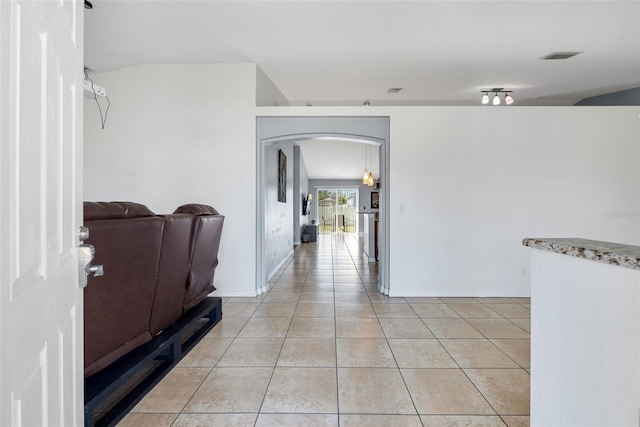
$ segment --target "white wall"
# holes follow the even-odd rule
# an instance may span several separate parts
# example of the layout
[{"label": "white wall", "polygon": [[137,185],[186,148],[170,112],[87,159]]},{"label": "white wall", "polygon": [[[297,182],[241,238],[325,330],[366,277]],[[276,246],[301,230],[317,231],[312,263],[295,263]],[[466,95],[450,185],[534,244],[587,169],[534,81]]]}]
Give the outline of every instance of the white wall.
[{"label": "white wall", "polygon": [[309,180],[305,162],[300,147],[294,144],[294,176],[293,219],[293,231],[294,245],[298,245],[301,244],[301,236],[304,232],[304,228],[310,221],[310,216],[302,215],[303,204],[303,200],[309,193]]},{"label": "white wall", "polygon": [[302,201],[299,195],[301,194],[300,189],[300,164],[301,152],[300,147],[294,144],[293,147],[293,193],[294,194],[292,207],[293,211],[293,239],[295,247],[301,243],[301,225],[300,227],[301,219]]},{"label": "white wall", "polygon": [[[292,142],[284,142],[270,145],[266,149],[266,173],[265,198],[266,230],[265,246],[266,256],[266,269],[269,279],[273,276],[286,258],[292,253],[294,236],[293,230],[294,218],[293,208],[295,195],[293,190],[294,172],[294,151]],[[278,191],[279,153],[280,149],[285,153],[287,160],[287,181],[286,202],[278,202]]]},{"label": "white wall", "polygon": [[255,295],[255,160],[255,94],[256,64],[167,64],[141,66],[93,75],[95,82],[105,87],[112,103],[105,129],[100,130],[98,112],[94,103],[85,100],[84,179],[84,200],[127,200],[143,203],[157,213],[172,212],[179,205],[192,202],[210,204],[226,216],[219,255],[220,262],[216,271],[215,284],[218,289],[215,295]]},{"label": "white wall", "polygon": [[219,295],[256,295],[256,116],[390,116],[390,175],[384,184],[390,187],[390,295],[530,295],[528,251],[519,244],[524,236],[579,237],[635,244],[640,243],[640,228],[637,215],[611,215],[607,213],[640,210],[639,146],[638,107],[256,107],[256,68],[254,64],[194,64],[190,65],[147,65],[95,75],[95,82],[105,87],[113,103],[105,131],[100,130],[94,103],[85,102],[85,200],[130,200],[144,203],[157,212],[171,212],[180,204],[192,202],[210,203],[226,216],[216,280]]},{"label": "white wall", "polygon": [[263,71],[260,67],[256,65],[256,93],[255,98],[256,106],[289,106],[289,101],[279,89]]},{"label": "white wall", "polygon": [[[300,191],[301,195],[309,195],[312,191],[311,186],[310,188],[308,173],[304,157],[301,151],[300,156]],[[304,229],[305,225],[309,224],[312,217],[309,215],[301,215],[300,219],[301,233]],[[311,199],[312,207],[317,200]],[[300,214],[302,211],[300,208]]]},{"label": "white wall", "polygon": [[638,218],[612,219],[605,216],[604,210],[639,208],[638,189],[640,180],[638,162],[639,145],[638,114],[631,109],[535,108],[471,108],[412,109],[391,117],[391,288],[396,295],[528,295],[530,291],[528,251],[520,244],[523,237],[580,237],[636,244],[640,242]]},{"label": "white wall", "polygon": [[532,255],[532,308],[531,389],[531,426],[586,426],[640,426],[640,271],[535,249],[527,249]]},{"label": "white wall", "polygon": [[434,107],[270,108],[258,109],[258,116],[359,116],[390,116],[390,175],[387,182],[390,187],[390,296],[529,296],[530,290],[528,251],[520,245],[523,237],[578,237],[634,244],[640,243],[640,229],[637,215],[610,216],[606,212],[640,209],[639,145],[638,108],[632,107]]}]

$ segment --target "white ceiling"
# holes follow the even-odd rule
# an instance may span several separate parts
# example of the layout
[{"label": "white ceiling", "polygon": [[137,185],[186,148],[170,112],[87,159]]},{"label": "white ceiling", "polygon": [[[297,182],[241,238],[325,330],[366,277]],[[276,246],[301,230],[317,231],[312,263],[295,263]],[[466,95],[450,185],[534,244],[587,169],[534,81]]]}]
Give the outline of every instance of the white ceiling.
[{"label": "white ceiling", "polygon": [[308,174],[311,179],[362,179],[366,168],[373,173],[375,179],[379,179],[379,146],[375,145],[352,142],[337,140],[313,140],[295,141],[300,146]]},{"label": "white ceiling", "polygon": [[[144,1],[92,0],[94,8],[85,12],[85,64],[94,71],[103,71],[147,63],[178,62],[256,62],[293,104],[333,105],[362,105],[364,100],[371,100],[371,104],[477,105],[481,89],[502,87],[514,90],[516,104],[571,104],[582,98],[640,86],[640,1],[632,1],[236,1]],[[538,58],[554,51],[583,51],[579,56],[566,60],[542,61]],[[405,88],[399,95],[386,93],[389,87]]]},{"label": "white ceiling", "polygon": [[[483,89],[502,87],[512,90],[516,105],[571,105],[583,98],[640,86],[640,1],[480,1],[357,1],[306,0],[292,1],[141,0],[92,0],[94,9],[85,11],[85,65],[97,73],[147,63],[207,63],[257,63],[293,105],[362,105],[366,99],[373,105],[478,105]],[[303,145],[303,153],[312,177],[321,177],[328,166],[343,161],[334,153],[352,150],[319,150],[312,145]],[[580,55],[567,60],[543,61],[538,58],[555,51],[582,51]],[[349,161],[363,170],[364,160],[361,154]],[[399,94],[387,93],[389,87],[405,88]]]}]

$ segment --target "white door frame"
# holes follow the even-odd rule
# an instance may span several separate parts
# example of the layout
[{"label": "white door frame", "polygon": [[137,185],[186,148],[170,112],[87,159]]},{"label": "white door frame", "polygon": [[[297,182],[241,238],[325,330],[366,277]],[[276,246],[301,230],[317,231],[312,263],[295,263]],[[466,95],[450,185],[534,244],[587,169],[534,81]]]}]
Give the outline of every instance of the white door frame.
[{"label": "white door frame", "polygon": [[[260,295],[268,290],[268,284],[266,266],[266,216],[265,205],[266,179],[266,147],[276,143],[315,139],[328,139],[376,145],[380,145],[380,173],[382,184],[380,190],[380,214],[379,244],[381,248],[379,260],[379,291],[388,296],[390,287],[389,280],[390,275],[389,196],[389,161],[390,157],[389,140],[389,116],[381,117],[257,117],[256,159],[257,181],[256,201],[257,211],[256,236],[256,294]],[[358,132],[340,131],[344,129],[354,129]]]}]

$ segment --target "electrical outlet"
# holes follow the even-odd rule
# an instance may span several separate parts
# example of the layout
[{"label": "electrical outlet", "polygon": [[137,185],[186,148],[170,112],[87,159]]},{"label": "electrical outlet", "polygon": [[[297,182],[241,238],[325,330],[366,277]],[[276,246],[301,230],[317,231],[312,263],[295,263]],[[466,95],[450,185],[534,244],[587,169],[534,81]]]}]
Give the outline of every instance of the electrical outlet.
[{"label": "electrical outlet", "polygon": [[527,272],[527,267],[525,266],[520,266],[520,272],[522,276],[526,276]]}]

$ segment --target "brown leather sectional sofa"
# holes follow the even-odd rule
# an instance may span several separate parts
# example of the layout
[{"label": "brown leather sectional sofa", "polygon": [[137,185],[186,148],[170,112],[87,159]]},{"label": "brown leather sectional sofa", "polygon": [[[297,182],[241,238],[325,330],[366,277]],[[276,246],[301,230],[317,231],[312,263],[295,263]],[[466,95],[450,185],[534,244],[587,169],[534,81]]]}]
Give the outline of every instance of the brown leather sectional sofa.
[{"label": "brown leather sectional sofa", "polygon": [[85,378],[95,374],[135,348],[149,341],[214,291],[213,281],[215,269],[218,263],[218,253],[224,217],[210,206],[190,204],[182,206],[170,215],[156,215],[144,205],[128,202],[84,202],[84,225],[89,228],[90,236],[86,243],[96,247],[94,263],[104,265],[104,277],[89,277],[84,297]]}]

